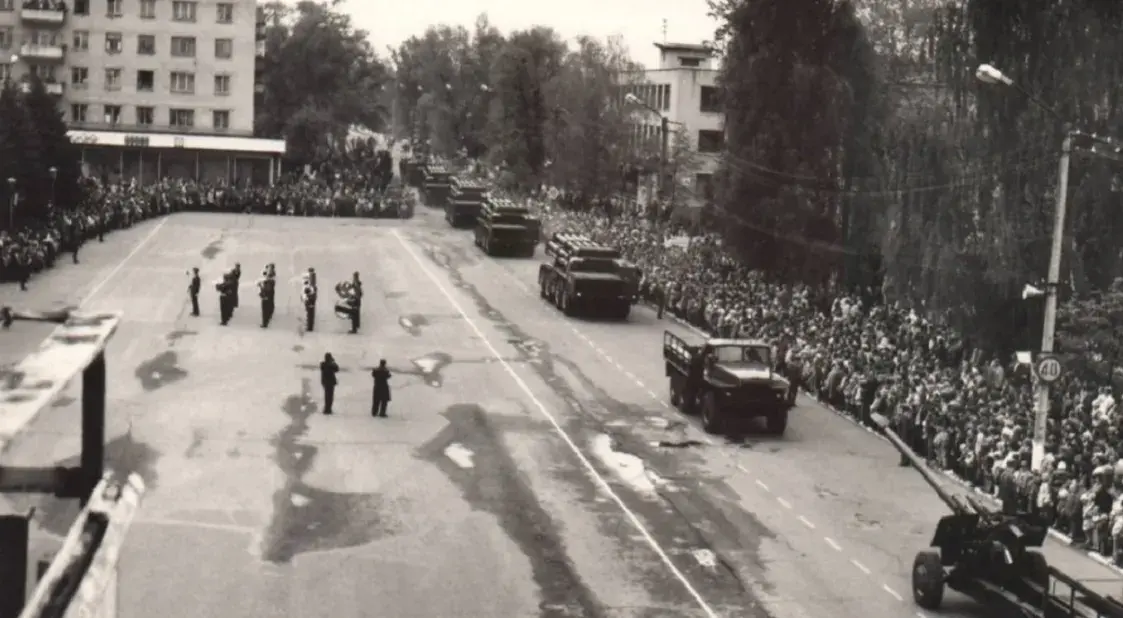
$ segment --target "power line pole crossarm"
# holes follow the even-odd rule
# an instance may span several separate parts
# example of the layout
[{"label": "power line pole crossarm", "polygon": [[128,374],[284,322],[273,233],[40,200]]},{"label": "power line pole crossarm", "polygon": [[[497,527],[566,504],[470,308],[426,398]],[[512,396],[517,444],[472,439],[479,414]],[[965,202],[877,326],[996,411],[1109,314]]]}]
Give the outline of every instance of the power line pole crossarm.
[{"label": "power line pole crossarm", "polygon": [[[1041,354],[1052,354],[1054,350],[1057,315],[1058,295],[1067,211],[1067,199],[1070,163],[1076,131],[1068,130],[1063,140],[1058,170],[1058,180],[1052,237],[1052,242],[1045,294],[1044,322],[1042,333]],[[1031,462],[1033,470],[1040,470],[1045,456],[1045,444],[1048,427],[1048,418],[1051,405],[1051,390],[1048,382],[1039,377],[1035,378],[1035,412]]]}]

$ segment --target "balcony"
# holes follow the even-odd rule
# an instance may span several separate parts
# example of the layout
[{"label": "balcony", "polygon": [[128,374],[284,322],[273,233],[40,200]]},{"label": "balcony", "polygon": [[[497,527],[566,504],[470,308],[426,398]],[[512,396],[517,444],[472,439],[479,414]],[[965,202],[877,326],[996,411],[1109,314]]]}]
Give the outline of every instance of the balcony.
[{"label": "balcony", "polygon": [[[50,83],[44,83],[44,88],[48,94],[56,96],[62,96],[64,93],[64,84],[56,82],[52,82]],[[25,81],[20,84],[20,89],[22,93],[26,94],[30,92],[31,88],[31,84]]]},{"label": "balcony", "polygon": [[141,124],[122,122],[76,122],[72,121],[67,124],[72,129],[92,131],[109,131],[143,135],[147,133],[166,133],[192,135],[218,135],[242,137],[254,137],[253,130],[217,129],[213,127],[201,126],[188,127],[180,126],[173,126],[166,124]]},{"label": "balcony", "polygon": [[46,8],[47,3],[28,2],[24,6],[20,11],[20,19],[24,22],[30,25],[45,26],[61,26],[65,21],[67,16],[67,12],[63,6],[57,4],[55,8]]},{"label": "balcony", "polygon": [[38,44],[24,43],[20,48],[19,55],[21,59],[32,60],[59,61],[63,60],[65,53],[65,49],[63,45],[59,44]]}]

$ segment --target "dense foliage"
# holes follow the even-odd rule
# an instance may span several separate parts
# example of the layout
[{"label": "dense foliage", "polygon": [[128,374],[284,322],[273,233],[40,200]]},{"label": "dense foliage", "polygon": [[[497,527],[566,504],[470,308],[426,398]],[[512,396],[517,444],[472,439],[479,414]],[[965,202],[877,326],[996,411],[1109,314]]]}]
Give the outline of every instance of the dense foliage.
[{"label": "dense foliage", "polygon": [[[0,229],[8,228],[9,213],[17,226],[28,220],[45,218],[52,203],[61,208],[75,207],[81,198],[79,183],[81,173],[80,152],[67,138],[67,128],[54,96],[47,92],[42,82],[32,75],[24,85],[6,81],[0,93],[0,192],[2,219]],[[13,191],[16,197],[16,207],[9,212]]]},{"label": "dense foliage", "polygon": [[[394,113],[399,134],[413,134],[436,154],[454,158],[460,156],[483,159],[504,171],[503,182],[531,188],[545,183],[594,196],[613,195],[620,190],[625,169],[647,165],[656,144],[634,142],[627,116],[637,111],[622,103],[624,90],[642,77],[620,40],[601,41],[582,36],[569,45],[550,28],[538,27],[503,35],[481,15],[472,31],[461,27],[433,26],[420,36],[409,38],[393,53],[397,82]],[[682,168],[688,164],[685,156],[675,160]]]},{"label": "dense foliage", "polygon": [[319,163],[337,156],[344,147],[348,130],[354,126],[378,130],[388,121],[388,110],[382,90],[389,74],[375,53],[365,31],[353,27],[350,17],[341,10],[341,0],[326,2],[304,0],[293,5],[276,2],[266,5],[266,52],[264,56],[261,79],[263,91],[255,109],[255,133],[262,136],[283,137],[288,141],[288,155],[291,164]]}]

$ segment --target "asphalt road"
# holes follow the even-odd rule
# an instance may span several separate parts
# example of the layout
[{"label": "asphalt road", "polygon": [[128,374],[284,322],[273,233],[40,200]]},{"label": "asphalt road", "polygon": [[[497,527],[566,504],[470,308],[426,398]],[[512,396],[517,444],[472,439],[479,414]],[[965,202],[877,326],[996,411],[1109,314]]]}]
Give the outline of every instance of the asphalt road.
[{"label": "asphalt road", "polygon": [[[914,551],[926,544],[943,508],[912,471],[899,468],[888,445],[809,400],[801,400],[784,439],[755,437],[734,444],[708,437],[666,403],[660,345],[663,328],[689,333],[641,308],[627,324],[568,320],[537,298],[537,260],[495,260],[475,250],[467,233],[449,230],[437,214],[427,210],[408,223],[182,214],[139,226],[87,247],[81,264],[52,270],[23,294],[0,287],[0,301],[38,306],[84,300],[89,309],[123,309],[128,318],[110,348],[112,467],[142,473],[151,487],[121,562],[121,616],[467,616],[622,616],[916,617],[906,580]],[[1,461],[42,464],[72,459],[77,451],[77,407],[65,397]],[[204,285],[203,318],[187,316],[185,269],[200,265],[206,284],[236,261],[247,275],[242,305],[230,327],[218,326],[212,288]],[[366,283],[362,333],[352,336],[331,312],[331,286],[357,269]],[[389,419],[369,417],[369,369],[385,357],[396,374]],[[280,277],[275,322],[261,330],[251,282],[270,260]],[[318,269],[322,291],[316,331],[302,330],[296,278],[308,265]],[[318,360],[331,351],[343,367],[334,417],[319,415]],[[1115,573],[1060,545],[1049,545],[1051,561],[1119,591]],[[71,506],[40,500],[38,551],[46,551],[74,517]],[[20,327],[3,335],[0,364],[35,347],[44,334]],[[942,615],[983,616],[982,608],[951,596]]]}]

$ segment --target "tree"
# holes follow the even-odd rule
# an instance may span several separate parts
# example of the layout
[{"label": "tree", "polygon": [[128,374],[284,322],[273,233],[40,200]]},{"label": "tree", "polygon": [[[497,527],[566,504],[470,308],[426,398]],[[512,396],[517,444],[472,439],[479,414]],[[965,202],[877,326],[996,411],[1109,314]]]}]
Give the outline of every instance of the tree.
[{"label": "tree", "polygon": [[[350,17],[339,10],[340,0],[325,2],[303,0],[290,10],[286,7],[271,5],[272,22],[267,25],[263,77],[264,92],[261,105],[256,109],[255,129],[263,135],[289,137],[290,157],[297,164],[313,162],[309,157],[342,149],[349,127],[357,125],[380,131],[389,112],[382,105],[382,88],[388,77],[388,71],[375,54],[364,31],[353,27]],[[308,143],[291,138],[299,136],[303,140],[316,135],[323,136],[319,143]]]},{"label": "tree", "polygon": [[1115,378],[1123,362],[1123,279],[1117,279],[1107,290],[1096,292],[1086,298],[1063,303],[1058,308],[1057,321],[1057,349],[1064,356],[1066,366],[1080,375],[1097,379],[1102,382]]},{"label": "tree", "polygon": [[28,91],[23,100],[29,122],[34,128],[39,148],[39,165],[24,172],[26,180],[24,195],[29,204],[38,207],[52,200],[55,207],[66,208],[76,207],[82,199],[79,182],[82,173],[80,151],[69,139],[66,125],[62,112],[57,105],[57,99],[47,91],[42,81],[32,72],[28,85]]},{"label": "tree", "polygon": [[738,4],[728,18],[729,39],[719,80],[725,112],[726,149],[718,179],[719,208],[730,215],[725,230],[727,239],[750,263],[779,276],[823,281],[840,269],[838,253],[829,249],[841,242],[839,195],[847,186],[847,175],[865,156],[859,135],[872,112],[862,93],[876,87],[870,46],[850,2],[827,0],[788,1],[766,0]]}]

